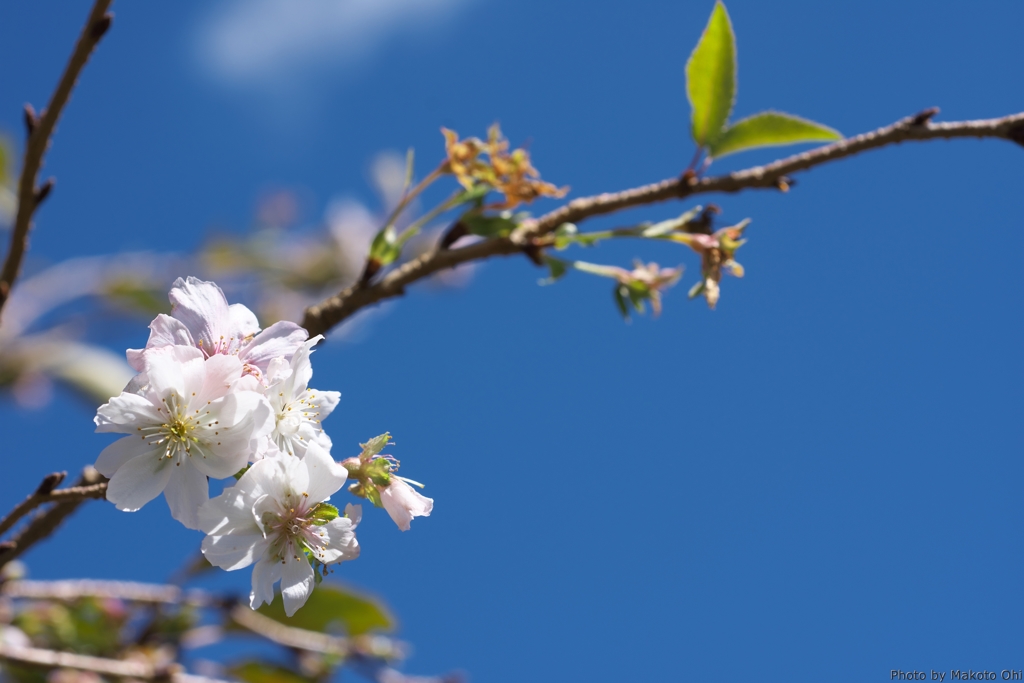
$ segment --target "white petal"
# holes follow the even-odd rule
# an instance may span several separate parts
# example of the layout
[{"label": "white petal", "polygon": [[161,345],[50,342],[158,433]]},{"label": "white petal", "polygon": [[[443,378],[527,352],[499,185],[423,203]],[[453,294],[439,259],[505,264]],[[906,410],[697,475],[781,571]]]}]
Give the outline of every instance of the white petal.
[{"label": "white petal", "polygon": [[385,509],[401,530],[406,531],[410,529],[410,524],[414,516],[429,516],[433,506],[433,500],[423,496],[416,491],[408,484],[397,477],[392,476],[390,483],[381,493],[381,501]]},{"label": "white petal", "polygon": [[253,312],[245,306],[241,304],[233,304],[228,307],[230,322],[228,328],[229,335],[241,340],[260,332],[260,327],[257,318]]},{"label": "white petal", "polygon": [[262,371],[267,371],[271,362],[278,357],[283,357],[287,363],[308,337],[307,331],[294,323],[285,321],[281,321],[272,325],[257,335],[238,355],[243,362],[259,367]]},{"label": "white petal", "polygon": [[206,476],[197,468],[192,465],[191,458],[183,458],[179,465],[175,466],[164,490],[165,497],[171,512],[172,517],[190,529],[200,529],[198,511],[201,506],[209,500],[208,482]]},{"label": "white petal", "polygon": [[241,378],[243,366],[236,356],[218,354],[204,360],[202,381],[199,389],[189,387],[190,392],[194,391],[198,393],[192,400],[195,408],[199,408],[208,401],[212,401],[222,397],[234,389],[235,382]]},{"label": "white petal", "polygon": [[227,571],[232,571],[248,566],[265,553],[269,543],[258,530],[247,534],[236,534],[214,535],[208,536],[203,540],[201,548],[204,555],[211,564]]},{"label": "white petal", "polygon": [[186,279],[177,278],[169,294],[173,317],[181,321],[190,332],[197,345],[200,341],[207,350],[212,350],[220,341],[221,336],[227,337],[232,324],[230,312],[226,298],[221,290],[216,284],[199,280],[193,276]]},{"label": "white petal", "polygon": [[318,529],[326,536],[327,547],[318,553],[319,559],[326,564],[355,559],[359,556],[360,550],[355,533],[355,523],[353,519],[338,517]]},{"label": "white petal", "polygon": [[110,479],[106,493],[107,499],[115,504],[118,509],[126,511],[136,511],[156,497],[163,491],[174,469],[174,459],[161,457],[153,453],[145,453],[130,460],[119,468]]},{"label": "white petal", "polygon": [[304,554],[296,550],[294,554],[286,555],[281,580],[281,591],[286,615],[290,617],[294,615],[297,610],[304,605],[313,589],[314,583],[314,572],[308,560]]},{"label": "white petal", "polygon": [[344,512],[346,517],[352,521],[354,527],[360,523],[362,516],[362,505],[349,503],[345,507]]},{"label": "white petal", "polygon": [[104,432],[137,433],[137,426],[159,425],[164,422],[164,418],[150,400],[136,394],[126,392],[112,399],[97,410],[97,414],[94,420],[97,432]]},{"label": "white petal", "polygon": [[[169,346],[150,350],[144,355],[145,365],[145,372],[148,377],[151,390],[158,400],[167,397],[172,391],[182,397],[186,397],[186,375],[189,379],[188,383],[194,385],[198,382],[195,377],[199,377],[198,383],[201,387],[203,353],[195,347]],[[187,369],[184,367],[191,364]]]},{"label": "white petal", "polygon": [[155,459],[164,453],[163,445],[152,446],[139,436],[126,436],[107,446],[99,455],[94,466],[103,475],[109,478],[121,467],[130,460],[143,454],[149,454]]},{"label": "white petal", "polygon": [[[283,357],[278,357],[271,360],[268,364],[265,373],[265,377],[269,385],[273,386],[281,382],[291,374],[290,360]],[[271,394],[269,387],[267,394]],[[292,396],[285,397],[290,400]],[[272,394],[276,396],[278,392]]]},{"label": "white petal", "polygon": [[255,564],[252,576],[252,591],[250,597],[250,605],[252,609],[256,609],[264,603],[269,604],[273,602],[274,594],[273,586],[282,577],[283,566],[282,562],[269,557],[265,556]]},{"label": "white petal", "polygon": [[315,396],[315,400],[318,406],[319,420],[322,420],[332,413],[340,401],[341,393],[336,391],[322,391],[311,389],[310,392]]},{"label": "white petal", "polygon": [[231,476],[245,466],[252,454],[251,445],[255,424],[252,414],[263,398],[251,391],[230,394],[209,404],[203,414],[201,424],[194,433],[199,442],[192,446],[193,463],[208,476],[220,479]]},{"label": "white petal", "polygon": [[347,469],[333,460],[328,453],[316,443],[309,443],[305,456],[301,460],[308,473],[308,487],[304,490],[312,501],[318,502],[326,500],[343,486],[348,476]]}]

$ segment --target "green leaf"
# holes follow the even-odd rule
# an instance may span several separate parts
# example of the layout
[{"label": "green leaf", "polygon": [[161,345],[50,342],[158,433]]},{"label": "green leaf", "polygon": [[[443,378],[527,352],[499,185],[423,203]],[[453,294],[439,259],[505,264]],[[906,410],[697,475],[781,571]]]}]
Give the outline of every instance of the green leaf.
[{"label": "green leaf", "polygon": [[315,505],[311,511],[311,515],[313,523],[319,526],[325,525],[339,516],[339,510],[334,506],[324,502],[320,502]]},{"label": "green leaf", "polygon": [[365,468],[365,473],[373,483],[382,486],[387,486],[390,482],[390,478],[391,466],[388,459],[382,457],[371,461]]},{"label": "green leaf", "polygon": [[786,145],[805,142],[841,140],[842,135],[832,128],[795,116],[779,112],[768,111],[756,114],[741,120],[728,127],[716,141],[709,146],[709,153],[716,158],[739,151],[759,147]]},{"label": "green leaf", "polygon": [[265,616],[294,627],[324,633],[341,627],[348,635],[357,635],[376,630],[391,631],[394,627],[394,619],[382,605],[369,597],[335,584],[324,583],[314,590],[306,603],[293,617],[289,618],[285,615],[282,600],[276,598],[271,604],[260,607],[257,611]]},{"label": "green leaf", "polygon": [[724,4],[718,0],[700,40],[691,55],[686,67],[687,91],[692,110],[691,133],[698,146],[709,147],[715,143],[726,124],[734,102],[736,89],[736,57],[734,33]]},{"label": "green leaf", "polygon": [[367,442],[359,445],[363,448],[362,458],[369,458],[370,456],[375,455],[385,448],[391,437],[389,432],[385,432],[385,433],[372,438]]},{"label": "green leaf", "polygon": [[232,677],[244,683],[312,683],[313,679],[304,677],[288,669],[270,663],[255,661],[250,661],[231,666],[228,671]]},{"label": "green leaf", "polygon": [[550,277],[539,280],[539,285],[548,285],[553,283],[565,276],[572,264],[564,260],[545,254],[543,257],[545,264],[549,267]]},{"label": "green leaf", "polygon": [[470,213],[463,216],[461,220],[466,226],[468,231],[473,234],[484,237],[504,237],[510,234],[518,225],[511,217],[502,215],[496,216],[489,216],[473,215]]}]

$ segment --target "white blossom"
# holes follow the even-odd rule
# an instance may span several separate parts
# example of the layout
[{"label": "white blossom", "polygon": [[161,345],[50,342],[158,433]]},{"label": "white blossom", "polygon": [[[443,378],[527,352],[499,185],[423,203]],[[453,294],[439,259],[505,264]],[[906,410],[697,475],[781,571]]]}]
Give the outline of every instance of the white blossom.
[{"label": "white blossom", "polygon": [[121,510],[136,511],[163,491],[173,517],[189,528],[198,528],[197,509],[209,499],[207,477],[228,478],[247,463],[255,442],[269,434],[270,409],[254,378],[242,374],[242,362],[233,355],[214,355],[207,358],[200,349],[186,345],[148,349],[142,357],[144,372],[130,384],[132,388],[99,408],[95,419],[96,431],[130,434],[103,449],[96,462],[97,471],[110,478],[106,497]]},{"label": "white blossom", "polygon": [[392,519],[403,532],[409,530],[412,519],[417,516],[429,516],[433,506],[433,499],[425,497],[418,492],[403,478],[392,474],[388,486],[380,489],[381,503]]},{"label": "white blossom", "polygon": [[202,552],[211,563],[226,570],[238,570],[254,563],[250,604],[253,609],[273,601],[275,583],[280,580],[285,613],[290,617],[305,603],[315,584],[314,571],[306,554],[324,565],[356,558],[360,552],[354,531],[361,516],[361,507],[349,504],[344,511],[347,516],[330,518],[338,511],[322,504],[346,482],[346,469],[333,461],[326,451],[314,442],[309,444],[304,458],[289,456],[272,447],[267,457],[255,463],[237,483],[203,505],[199,512],[200,527],[207,535],[202,544]]},{"label": "white blossom", "polygon": [[309,334],[304,329],[292,322],[280,321],[261,331],[255,315],[242,304],[229,305],[222,290],[214,283],[189,277],[175,280],[169,295],[173,310],[170,315],[159,314],[150,325],[151,334],[145,349],[128,349],[127,354],[128,362],[135,369],[141,371],[144,367],[143,355],[146,350],[171,345],[193,346],[201,350],[207,358],[217,355],[236,355],[242,363],[243,372],[261,379],[271,361],[279,356],[289,360]]},{"label": "white blossom", "polygon": [[310,355],[315,344],[323,338],[320,334],[302,344],[289,361],[282,356],[271,361],[266,372],[267,387],[266,395],[274,413],[275,424],[271,439],[283,453],[303,457],[309,443],[315,442],[329,451],[332,442],[321,427],[321,421],[333,411],[340,399],[340,393],[335,391],[322,391],[307,387],[312,374]]}]

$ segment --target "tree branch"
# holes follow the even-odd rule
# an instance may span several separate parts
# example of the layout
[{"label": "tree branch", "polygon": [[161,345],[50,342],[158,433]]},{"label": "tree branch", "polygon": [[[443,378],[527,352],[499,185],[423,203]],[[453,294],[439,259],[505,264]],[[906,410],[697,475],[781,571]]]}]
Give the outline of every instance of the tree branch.
[{"label": "tree branch", "polygon": [[755,188],[786,189],[789,175],[866,151],[901,142],[970,137],[1006,139],[1024,146],[1024,113],[993,119],[940,123],[930,122],[938,109],[929,109],[879,129],[773,162],[720,176],[698,179],[690,174],[623,191],[576,199],[536,219],[525,221],[510,237],[490,239],[457,249],[435,249],[403,264],[372,285],[357,284],[307,309],[302,324],[311,335],[322,334],[367,306],[404,294],[405,287],[439,271],[474,261],[520,253],[531,248],[534,239],[551,232],[564,223],[578,223],[589,218],[639,206],[714,192],[732,193]]},{"label": "tree branch", "polygon": [[25,121],[28,134],[18,187],[18,207],[12,231],[10,247],[0,275],[0,312],[2,310],[18,275],[27,246],[34,213],[53,187],[53,179],[48,180],[41,186],[37,186],[38,175],[53,132],[81,72],[93,51],[111,25],[112,15],[106,13],[113,0],[96,0],[58,84],[45,110],[38,117],[30,105],[25,107]]},{"label": "tree branch", "polygon": [[35,493],[17,506],[0,523],[5,531],[35,507],[48,502],[55,502],[56,504],[35,516],[27,526],[12,540],[0,543],[0,567],[15,559],[36,543],[52,534],[66,517],[76,510],[83,501],[92,498],[101,498],[105,496],[106,484],[102,476],[93,467],[86,467],[75,487],[58,491],[40,493],[49,480],[56,475],[48,475]]},{"label": "tree branch", "polygon": [[19,665],[45,669],[64,668],[90,672],[111,677],[155,681],[170,681],[174,683],[227,683],[219,680],[184,673],[180,665],[173,664],[166,669],[154,666],[146,662],[117,660],[30,647],[19,647],[0,643],[0,659]]}]

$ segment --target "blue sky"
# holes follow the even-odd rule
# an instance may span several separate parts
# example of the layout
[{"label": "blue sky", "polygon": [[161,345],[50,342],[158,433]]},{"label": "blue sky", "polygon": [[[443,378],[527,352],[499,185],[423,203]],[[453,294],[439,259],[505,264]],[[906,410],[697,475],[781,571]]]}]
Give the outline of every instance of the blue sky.
[{"label": "blue sky", "polygon": [[[625,266],[636,256],[689,269],[658,319],[619,320],[605,282],[578,274],[548,288],[535,285],[541,273],[521,258],[489,262],[463,290],[415,288],[352,343],[331,342],[315,354],[315,386],[344,394],[328,425],[340,459],[371,435],[391,430],[407,475],[427,484],[436,512],[402,535],[381,512],[359,527],[363,555],[335,575],[385,598],[401,619],[400,636],[416,646],[405,670],[423,674],[462,668],[476,681],[659,680],[888,680],[890,669],[1021,669],[1022,591],[1022,244],[1024,150],[1005,141],[960,141],[901,145],[801,174],[793,191],[699,198],[722,205],[724,222],[753,218],[741,256],[748,276],[725,281],[718,310],[685,299],[698,262],[682,249],[641,244],[603,246],[582,257]],[[331,202],[347,196],[374,206],[368,168],[376,152],[414,146],[424,167],[442,154],[441,125],[478,136],[496,119],[515,143],[527,142],[546,179],[573,187],[573,196],[625,188],[679,174],[692,156],[682,68],[711,10],[712,2],[559,2],[479,0],[380,0],[376,3],[294,3],[232,2],[115,5],[116,23],[84,75],[60,126],[44,171],[59,182],[39,215],[28,268],[79,255],[142,249],[188,252],[212,229],[243,232],[262,193],[283,186],[304,196],[303,223],[317,225]],[[935,105],[947,121],[1024,111],[1024,92],[1015,83],[1024,6],[1013,2],[732,2],[727,3],[739,39],[738,117],[768,108],[798,113],[854,135]],[[132,516],[94,502],[27,558],[33,577],[109,577],[159,581],[198,545],[199,536],[174,524],[159,501]],[[21,105],[46,101],[88,9],[49,1],[0,9],[0,127],[19,138]],[[110,438],[92,434],[92,407],[61,393],[48,408],[30,412],[0,398],[6,476],[0,478],[0,500],[19,501],[47,471],[89,464]],[[692,204],[656,206],[593,222],[594,227],[673,217]],[[714,165],[719,172],[771,160],[775,150],[737,154]],[[247,572],[220,581],[245,590]],[[143,325],[120,346],[144,344]]]}]

